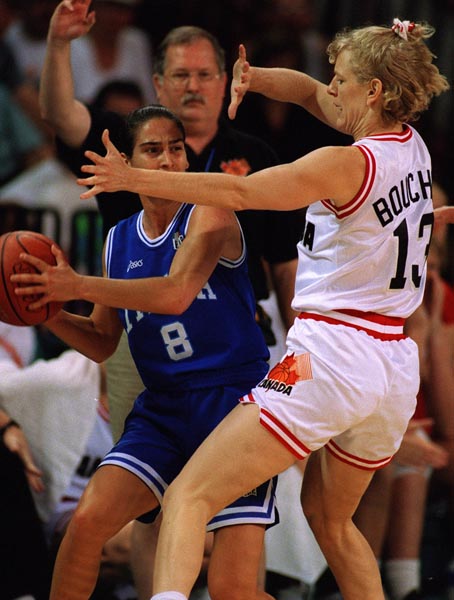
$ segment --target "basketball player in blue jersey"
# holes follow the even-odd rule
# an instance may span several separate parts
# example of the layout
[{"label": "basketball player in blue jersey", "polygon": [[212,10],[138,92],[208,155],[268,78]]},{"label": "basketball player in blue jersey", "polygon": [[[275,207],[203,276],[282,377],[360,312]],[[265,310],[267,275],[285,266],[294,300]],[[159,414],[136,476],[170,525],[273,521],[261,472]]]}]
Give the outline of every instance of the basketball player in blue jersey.
[{"label": "basketball player in blue jersey", "polygon": [[[88,600],[97,578],[102,547],[106,541],[132,519],[152,520],[156,515],[166,489],[202,441],[248,390],[267,373],[268,350],[254,317],[255,305],[247,270],[245,244],[235,213],[221,209],[201,207],[141,195],[143,210],[113,227],[107,236],[104,255],[106,277],[81,277],[75,273],[59,254],[55,280],[42,262],[31,259],[43,272],[43,280],[52,277],[54,285],[68,298],[83,298],[95,304],[91,317],[81,317],[63,311],[46,323],[50,330],[68,344],[94,360],[103,361],[116,349],[123,327],[127,333],[132,354],[146,388],[138,398],[127,420],[123,436],[105,458],[89,483],[62,542],[55,565],[51,595],[52,600]],[[214,531],[214,545],[209,565],[208,582],[211,598],[228,600],[263,599],[271,597],[257,590],[257,575],[266,526],[274,523],[274,480],[247,493],[213,518],[207,529]],[[135,111],[128,119],[128,138],[125,142],[125,154],[129,163],[137,167],[179,172],[187,168],[183,124],[168,109],[155,105]]]},{"label": "basketball player in blue jersey", "polygon": [[107,154],[85,153],[93,163],[82,168],[90,176],[78,182],[92,187],[80,197],[123,189],[204,205],[240,210],[257,208],[290,210],[307,206],[306,226],[298,248],[299,259],[293,308],[300,312],[288,334],[286,355],[204,441],[166,492],[154,574],[154,600],[186,600],[200,568],[205,525],[217,511],[249,488],[290,467],[296,460],[308,457],[301,498],[305,514],[345,600],[385,600],[379,572],[372,550],[351,519],[376,469],[388,464],[399,447],[415,407],[419,381],[417,345],[402,332],[405,320],[422,303],[427,258],[434,218],[431,195],[431,159],[423,140],[410,123],[429,107],[432,98],[448,89],[448,82],[440,73],[425,42],[435,31],[427,24],[395,20],[392,27],[371,26],[340,32],[326,49],[335,72],[329,86],[300,72],[286,69],[249,67],[243,46],[234,69],[231,117],[248,89],[282,101],[297,103],[327,124],[353,138],[352,146],[320,148],[291,163],[266,169],[243,178],[207,173],[166,173],[127,166],[105,132],[103,136]]}]

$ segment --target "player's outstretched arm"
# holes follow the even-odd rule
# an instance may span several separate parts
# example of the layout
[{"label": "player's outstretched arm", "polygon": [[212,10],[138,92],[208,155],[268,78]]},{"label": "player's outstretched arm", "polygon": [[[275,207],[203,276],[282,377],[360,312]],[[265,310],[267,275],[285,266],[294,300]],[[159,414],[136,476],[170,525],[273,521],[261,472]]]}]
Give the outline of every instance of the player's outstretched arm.
[{"label": "player's outstretched arm", "polygon": [[[187,310],[210,277],[221,256],[235,260],[241,255],[242,247],[238,223],[233,213],[215,208],[197,207],[192,213],[184,243],[174,258],[166,276],[146,277],[128,280],[82,275],[72,269],[63,253],[56,245],[51,246],[56,262],[52,265],[31,254],[20,254],[20,260],[30,264],[34,268],[29,271],[10,275],[10,280],[15,284],[14,293],[18,296],[37,296],[35,300],[28,305],[30,310],[38,310],[50,302],[64,302],[79,299],[92,303],[97,308],[107,308],[178,315]],[[45,324],[67,343],[91,358],[86,349],[76,346],[74,338],[63,338],[61,327],[67,325],[66,333],[70,333],[68,318],[60,311],[55,318],[48,320]],[[88,325],[73,315],[73,325],[81,326],[102,337],[109,328],[104,325],[98,329],[95,321]],[[55,324],[59,325],[59,331],[54,331]]]},{"label": "player's outstretched arm", "polygon": [[89,177],[77,179],[78,184],[90,188],[79,197],[87,199],[102,192],[126,190],[145,196],[238,211],[247,209],[280,210],[294,210],[329,197],[338,207],[350,201],[358,192],[364,180],[365,170],[365,159],[360,150],[354,147],[328,147],[320,148],[289,164],[278,165],[256,172],[245,178],[223,173],[186,173],[137,168],[127,165],[120,153],[110,140],[108,131],[104,130],[102,139],[107,152],[105,157],[88,150],[85,155],[93,164],[82,165],[82,170]]},{"label": "player's outstretched arm", "polygon": [[240,43],[238,58],[234,64],[231,87],[231,100],[228,110],[229,118],[234,119],[239,106],[248,91],[259,93],[274,100],[293,103],[299,105],[323,122],[334,128],[336,123],[336,113],[333,102],[327,92],[328,86],[302,72],[293,69],[274,67],[276,68],[266,68],[251,66],[247,59],[245,46]]},{"label": "player's outstretched arm", "polygon": [[61,139],[68,145],[74,147],[79,147],[85,139],[91,126],[91,119],[87,106],[75,99],[71,62],[71,41],[87,33],[95,22],[95,11],[89,11],[90,0],[65,0],[56,7],[50,22],[47,39],[46,54],[40,81],[40,106],[43,119],[49,123]]}]

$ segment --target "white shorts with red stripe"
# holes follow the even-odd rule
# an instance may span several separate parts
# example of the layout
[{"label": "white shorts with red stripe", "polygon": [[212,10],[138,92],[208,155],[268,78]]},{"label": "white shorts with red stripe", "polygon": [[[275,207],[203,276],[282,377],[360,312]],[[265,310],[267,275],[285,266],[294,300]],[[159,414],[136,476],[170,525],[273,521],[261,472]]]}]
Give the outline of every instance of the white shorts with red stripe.
[{"label": "white shorts with red stripe", "polygon": [[256,402],[261,408],[260,422],[299,459],[324,446],[340,460],[363,469],[374,470],[387,465],[399,447],[409,421],[414,412],[419,384],[419,366],[417,345],[403,334],[403,320],[355,311],[338,311],[327,314],[301,313],[288,333],[286,355],[248,395],[242,398],[242,402]]}]

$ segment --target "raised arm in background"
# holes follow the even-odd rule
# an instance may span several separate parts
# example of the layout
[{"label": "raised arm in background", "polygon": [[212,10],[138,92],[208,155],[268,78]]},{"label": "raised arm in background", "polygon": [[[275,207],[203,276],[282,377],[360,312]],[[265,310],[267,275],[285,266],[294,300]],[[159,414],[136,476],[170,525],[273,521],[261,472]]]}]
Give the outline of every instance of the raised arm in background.
[{"label": "raised arm in background", "polygon": [[69,146],[76,147],[81,145],[88,133],[91,125],[91,119],[90,114],[86,106],[75,98],[71,62],[71,41],[87,33],[93,25],[95,21],[94,11],[89,11],[90,0],[63,0],[58,6],[51,20],[48,33],[46,55],[40,82],[40,103],[42,118],[52,126],[58,136]]}]

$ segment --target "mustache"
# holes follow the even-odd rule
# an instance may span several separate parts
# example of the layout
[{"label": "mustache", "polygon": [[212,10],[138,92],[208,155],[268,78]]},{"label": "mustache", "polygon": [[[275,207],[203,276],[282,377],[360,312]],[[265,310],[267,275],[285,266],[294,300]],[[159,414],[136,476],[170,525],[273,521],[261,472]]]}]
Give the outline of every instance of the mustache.
[{"label": "mustache", "polygon": [[180,102],[184,105],[190,102],[195,101],[205,104],[205,100],[203,96],[199,94],[189,92],[184,94]]}]

